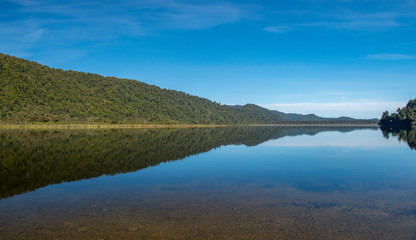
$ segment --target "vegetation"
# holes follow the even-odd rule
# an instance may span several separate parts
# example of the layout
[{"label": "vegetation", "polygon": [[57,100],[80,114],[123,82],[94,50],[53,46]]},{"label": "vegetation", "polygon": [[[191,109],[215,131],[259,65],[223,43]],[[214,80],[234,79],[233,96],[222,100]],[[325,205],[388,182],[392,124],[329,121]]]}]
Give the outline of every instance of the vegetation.
[{"label": "vegetation", "polygon": [[397,109],[396,113],[392,113],[391,116],[388,111],[383,112],[381,119],[379,124],[383,126],[400,126],[405,127],[416,126],[416,98],[414,99],[409,101],[405,107]]},{"label": "vegetation", "polygon": [[253,105],[247,105],[237,109],[230,106],[221,105],[203,98],[193,96],[175,90],[166,90],[134,80],[120,79],[112,77],[105,77],[94,74],[55,69],[33,62],[5,55],[0,54],[0,118],[3,123],[49,122],[78,123],[161,123],[168,124],[179,123],[202,124],[236,124],[259,123],[273,123],[280,122],[281,118],[263,108]]},{"label": "vegetation", "polygon": [[49,185],[66,181],[72,181],[100,176],[134,171],[159,164],[163,162],[181,159],[188,156],[208,151],[212,149],[231,144],[244,144],[248,146],[254,146],[270,139],[303,134],[313,135],[322,131],[350,131],[357,128],[349,127],[336,128],[330,127],[220,127],[216,128],[149,129],[56,129],[48,130],[0,129],[0,199]]},{"label": "vegetation", "polygon": [[[287,115],[283,113],[273,111],[251,104],[240,106],[230,106],[224,105],[178,91],[162,89],[158,87],[134,80],[105,77],[95,74],[55,69],[30,61],[6,55],[0,53],[0,124],[24,124],[45,123],[68,124],[203,124],[268,124],[298,121],[319,122],[328,120],[316,116],[312,118],[308,115]],[[335,119],[336,122],[375,123],[365,120],[360,122],[353,119]]]}]

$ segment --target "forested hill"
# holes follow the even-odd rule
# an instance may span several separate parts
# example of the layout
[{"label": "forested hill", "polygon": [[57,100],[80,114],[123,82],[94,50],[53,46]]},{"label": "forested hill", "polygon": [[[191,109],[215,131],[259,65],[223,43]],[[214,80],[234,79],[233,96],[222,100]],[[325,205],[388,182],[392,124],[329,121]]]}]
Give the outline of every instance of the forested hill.
[{"label": "forested hill", "polygon": [[[6,55],[0,53],[0,123],[36,123],[40,122],[73,123],[147,123],[178,124],[182,123],[193,124],[268,124],[295,121],[282,113],[278,114],[273,111],[251,104],[237,107],[218,104],[207,99],[194,96],[178,91],[162,89],[156,86],[133,80],[105,77],[95,74],[61,70],[52,68],[30,61]],[[305,118],[300,118],[296,121],[310,121]]]},{"label": "forested hill", "polygon": [[0,107],[1,122],[17,123],[22,122],[54,122],[77,123],[117,122],[124,123],[128,122],[135,123],[183,123],[218,124],[274,123],[281,122],[281,118],[266,109],[253,105],[247,105],[239,109],[219,104],[203,98],[197,97],[178,91],[162,89],[158,87],[134,80],[122,79],[111,77],[104,77],[99,75],[51,68],[37,63],[6,55],[0,54]]},{"label": "forested hill", "polygon": [[383,112],[382,117],[380,120],[380,125],[385,126],[400,126],[405,127],[416,126],[416,98],[412,100],[409,100],[405,107],[397,109],[396,113],[392,113],[391,116],[388,111]]}]

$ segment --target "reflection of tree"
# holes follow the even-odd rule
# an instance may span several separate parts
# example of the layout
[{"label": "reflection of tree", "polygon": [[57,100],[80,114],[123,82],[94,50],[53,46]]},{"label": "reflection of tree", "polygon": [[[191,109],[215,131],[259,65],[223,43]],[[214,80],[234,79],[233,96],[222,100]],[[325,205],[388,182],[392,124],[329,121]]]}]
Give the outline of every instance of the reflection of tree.
[{"label": "reflection of tree", "polygon": [[114,174],[134,171],[168,161],[182,159],[188,156],[208,151],[221,146],[232,144],[243,144],[251,147],[271,139],[304,134],[313,135],[322,131],[353,131],[354,127],[262,127],[223,127],[221,128],[204,128],[144,130],[136,129],[104,130],[0,130],[0,198],[6,197],[32,190],[51,184],[101,176],[105,174]]},{"label": "reflection of tree", "polygon": [[399,141],[403,141],[407,143],[412,150],[416,150],[416,128],[406,128],[390,127],[386,127],[382,126],[381,129],[383,133],[383,136],[388,139],[391,136],[397,137]]}]

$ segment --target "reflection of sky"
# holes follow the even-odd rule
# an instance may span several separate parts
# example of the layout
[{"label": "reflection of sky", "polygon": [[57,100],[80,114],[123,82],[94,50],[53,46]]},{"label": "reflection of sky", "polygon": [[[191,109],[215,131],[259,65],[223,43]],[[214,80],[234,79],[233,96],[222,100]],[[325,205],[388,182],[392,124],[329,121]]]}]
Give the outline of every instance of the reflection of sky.
[{"label": "reflection of sky", "polygon": [[[1,239],[15,239],[23,237],[8,237],[4,234],[13,231],[33,236],[39,232],[46,235],[41,239],[47,239],[59,236],[66,238],[80,232],[79,226],[87,225],[88,231],[82,234],[91,239],[97,230],[101,238],[107,229],[121,231],[125,239],[132,226],[138,226],[141,235],[149,226],[152,231],[160,231],[165,226],[172,226],[176,233],[183,233],[176,230],[183,226],[189,227],[189,221],[210,226],[201,231],[205,234],[215,231],[230,231],[226,224],[257,227],[257,222],[286,229],[286,221],[295,223],[293,232],[302,229],[300,222],[306,222],[306,231],[326,230],[315,225],[319,223],[326,224],[319,217],[333,221],[337,227],[334,231],[347,232],[344,228],[338,227],[338,222],[353,226],[351,232],[359,228],[368,231],[366,221],[371,221],[370,226],[376,226],[377,237],[388,226],[404,225],[405,234],[414,221],[416,190],[416,152],[398,143],[395,138],[384,139],[380,131],[360,130],[346,133],[325,132],[312,136],[285,137],[256,146],[234,145],[226,146],[179,160],[164,163],[133,172],[52,185],[23,194],[0,200]],[[285,147],[289,142],[299,141],[299,146]],[[253,222],[243,225],[244,218],[251,218]],[[316,144],[302,146],[309,141]],[[365,143],[365,148],[355,147]],[[335,145],[344,143],[346,147]],[[46,236],[50,232],[56,235]],[[386,147],[390,144],[397,147]]]},{"label": "reflection of sky", "polygon": [[204,153],[191,156],[181,160],[164,163],[133,172],[52,185],[24,194],[0,200],[0,213],[9,203],[16,206],[25,201],[30,201],[33,206],[49,203],[58,204],[69,199],[74,202],[111,200],[117,204],[126,201],[134,201],[129,194],[135,194],[138,202],[140,196],[159,197],[165,194],[202,194],[221,195],[225,198],[233,199],[232,188],[248,189],[256,196],[262,196],[264,185],[275,187],[277,191],[282,186],[304,191],[322,193],[340,191],[354,191],[367,192],[375,190],[382,191],[392,189],[401,189],[410,193],[414,192],[416,181],[416,163],[414,159],[416,152],[409,149],[405,143],[399,143],[396,138],[385,139],[380,131],[368,130],[359,130],[343,133],[335,131],[320,133],[314,136],[303,135],[272,140],[257,146],[249,147],[242,145],[234,145],[226,146]]},{"label": "reflection of sky", "polygon": [[358,190],[366,191],[380,187],[389,188],[400,186],[404,187],[415,182],[414,174],[416,167],[413,156],[416,152],[410,150],[405,143],[401,143],[395,138],[385,139],[380,131],[368,130],[359,130],[343,133],[336,131],[321,132],[313,136],[303,135],[272,140],[254,147],[249,147],[242,145],[234,145],[226,146],[201,154],[193,155],[181,160],[164,163],[127,174],[118,174],[114,176],[107,176],[64,184],[50,186],[38,192],[43,192],[49,196],[57,192],[63,194],[73,192],[93,195],[106,193],[118,196],[131,192],[144,192],[159,188],[178,189],[185,191],[193,191],[197,189],[216,192],[219,188],[228,191],[226,186],[246,186],[253,184],[255,192],[261,184],[290,186],[300,190],[315,191]]},{"label": "reflection of sky", "polygon": [[381,131],[367,130],[362,130],[358,131],[355,131],[343,133],[340,136],[340,133],[336,131],[321,132],[313,136],[307,135],[293,136],[289,136],[273,140],[268,141],[260,145],[263,146],[271,146],[294,147],[345,147],[368,148],[373,148],[398,147],[406,145],[406,143],[398,141],[397,137],[391,137],[388,139],[384,138]]}]

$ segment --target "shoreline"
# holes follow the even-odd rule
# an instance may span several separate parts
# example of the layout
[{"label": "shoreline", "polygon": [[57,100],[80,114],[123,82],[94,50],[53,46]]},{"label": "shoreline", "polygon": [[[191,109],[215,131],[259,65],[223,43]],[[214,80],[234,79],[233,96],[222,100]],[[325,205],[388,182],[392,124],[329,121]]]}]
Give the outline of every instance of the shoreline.
[{"label": "shoreline", "polygon": [[230,125],[210,125],[194,124],[196,125],[188,124],[0,124],[0,129],[123,129],[127,128],[142,129],[170,128],[199,128],[220,127],[227,127]]},{"label": "shoreline", "polygon": [[259,124],[241,125],[238,126],[251,126],[268,127],[266,126],[274,127],[285,126],[283,127],[308,126],[323,126],[328,127],[332,126],[337,127],[347,126],[349,127],[353,126],[360,127],[380,127],[379,125],[375,123],[376,124],[367,123],[369,124],[359,123],[332,123],[334,124],[328,123],[284,123],[280,124]]},{"label": "shoreline", "polygon": [[125,129],[129,128],[134,129],[148,129],[171,128],[201,128],[224,127],[319,127],[317,126],[326,127],[381,127],[377,124],[347,123],[333,123],[335,124],[325,123],[320,124],[318,123],[313,123],[309,124],[303,123],[283,123],[281,124],[244,124],[240,125],[210,124],[0,124],[0,129]]}]

